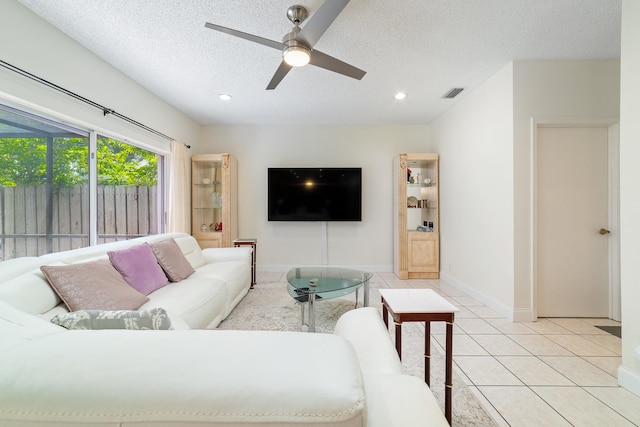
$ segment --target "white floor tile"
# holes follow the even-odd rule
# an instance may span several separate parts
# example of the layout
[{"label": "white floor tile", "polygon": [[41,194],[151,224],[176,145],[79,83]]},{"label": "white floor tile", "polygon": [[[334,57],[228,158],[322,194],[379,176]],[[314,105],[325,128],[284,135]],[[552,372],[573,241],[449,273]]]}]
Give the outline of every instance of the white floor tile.
[{"label": "white floor tile", "polygon": [[473,335],[472,338],[477,342],[490,354],[494,356],[503,355],[531,355],[531,353],[511,339],[504,335]]},{"label": "white floor tile", "polygon": [[451,285],[444,282],[440,282],[440,290],[446,295],[452,297],[460,296],[463,297],[467,297],[468,295],[464,292]]},{"label": "white floor tile", "polygon": [[612,319],[600,318],[583,318],[582,320],[589,323],[593,325],[602,326],[621,326],[620,322]]},{"label": "white floor tile", "polygon": [[471,392],[481,405],[485,411],[492,419],[496,425],[496,427],[510,427],[506,420],[502,416],[491,404],[477,387],[471,385],[468,387]]},{"label": "white floor tile", "polygon": [[586,387],[585,390],[610,407],[627,419],[637,425],[640,425],[640,397],[632,393],[621,387],[607,388],[609,387]]},{"label": "white floor tile", "polygon": [[582,337],[599,345],[618,355],[622,355],[622,339],[608,333],[607,335],[582,335]]},{"label": "white floor tile", "polygon": [[503,319],[486,319],[487,322],[504,334],[537,334],[537,332],[527,326],[531,323],[523,323],[513,322],[509,320]]},{"label": "white floor tile", "polygon": [[616,356],[616,354],[608,350],[600,345],[586,339],[579,335],[549,335],[548,338],[559,345],[579,356]]},{"label": "white floor tile", "polygon": [[550,406],[533,392],[530,388],[523,386],[484,386],[479,388],[480,391],[492,405],[508,423],[510,427],[539,427],[543,426],[564,427],[572,426]]},{"label": "white floor tile", "polygon": [[582,387],[589,386],[608,386],[613,387],[617,386],[617,380],[614,376],[610,375],[587,361],[577,357],[567,357],[543,356],[539,358],[572,381],[577,385]]},{"label": "white floor tile", "polygon": [[555,334],[568,334],[572,332],[569,330],[547,319],[540,318],[535,322],[531,322],[526,324],[527,326],[540,334],[544,334],[548,335]]},{"label": "white floor tile", "polygon": [[536,355],[572,356],[573,354],[544,336],[540,335],[509,335],[507,336],[533,354]]},{"label": "white floor tile", "polygon": [[472,311],[465,307],[459,307],[455,306],[459,309],[459,311],[455,313],[455,321],[466,318],[478,318],[479,316],[472,312]]},{"label": "white floor tile", "polygon": [[592,322],[583,319],[573,318],[548,318],[548,320],[567,329],[576,334],[599,334],[601,335],[608,334],[607,332],[601,329],[595,327]]},{"label": "white floor tile", "polygon": [[[537,322],[513,323],[457,288],[441,280],[414,279],[402,281],[389,273],[374,276],[381,286],[400,288],[432,288],[459,308],[454,325],[454,369],[499,427],[540,426],[617,426],[640,425],[640,398],[617,385],[617,370],[621,362],[621,340],[594,326],[619,326],[619,322],[607,319],[541,318]],[[421,357],[424,327],[422,323],[407,324],[403,328],[403,340],[409,357]],[[432,353],[444,354],[445,336],[445,324],[432,323]]]},{"label": "white floor tile", "polygon": [[461,369],[476,386],[491,385],[524,385],[521,381],[492,356],[458,356],[454,358],[456,364]]},{"label": "white floor tile", "polygon": [[538,385],[573,386],[575,384],[557,371],[545,363],[535,356],[498,356],[497,359],[502,364],[525,384],[531,386]]},{"label": "white floor tile", "polygon": [[503,318],[504,316],[497,312],[487,307],[483,306],[476,307],[474,306],[471,306],[467,307],[471,312],[478,316],[478,317],[487,319],[494,318]]},{"label": "white floor tile", "polygon": [[478,318],[463,318],[455,320],[454,324],[465,332],[470,335],[477,334],[501,334],[501,332],[489,324],[486,320]]},{"label": "white floor tile", "polygon": [[[436,335],[445,335],[446,333],[446,323],[444,322],[431,322],[431,334]],[[454,321],[453,332],[455,334],[465,334],[467,333],[458,326],[458,321],[456,321],[455,323]]]},{"label": "white floor tile", "polygon": [[[487,351],[486,351],[475,341],[467,335],[453,335],[453,356],[484,355],[488,355]],[[445,348],[446,344],[446,335],[432,335],[438,342],[441,347]]]},{"label": "white floor tile", "polygon": [[600,427],[604,426],[611,427],[618,426],[631,427],[634,425],[615,411],[591,395],[583,389],[578,387],[532,387],[532,390],[557,411],[574,426],[587,427]]},{"label": "white floor tile", "polygon": [[618,369],[622,363],[622,356],[617,356],[615,357],[582,357],[587,361],[592,364],[606,372],[610,375],[617,378],[618,374]]},{"label": "white floor tile", "polygon": [[483,306],[483,304],[471,297],[465,296],[454,296],[456,297],[451,297],[454,302],[457,306]]}]

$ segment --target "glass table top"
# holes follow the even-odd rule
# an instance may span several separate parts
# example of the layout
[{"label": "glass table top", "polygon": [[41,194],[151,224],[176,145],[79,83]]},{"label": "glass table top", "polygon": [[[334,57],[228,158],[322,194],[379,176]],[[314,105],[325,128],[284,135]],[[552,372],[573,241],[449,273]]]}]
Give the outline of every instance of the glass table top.
[{"label": "glass table top", "polygon": [[[304,298],[308,294],[311,287],[316,293],[316,299],[329,299],[338,297],[353,292],[368,281],[374,274],[357,270],[335,267],[297,267],[292,269],[287,273],[288,289],[290,295],[299,300]],[[310,286],[310,281],[318,279],[315,286]]]}]

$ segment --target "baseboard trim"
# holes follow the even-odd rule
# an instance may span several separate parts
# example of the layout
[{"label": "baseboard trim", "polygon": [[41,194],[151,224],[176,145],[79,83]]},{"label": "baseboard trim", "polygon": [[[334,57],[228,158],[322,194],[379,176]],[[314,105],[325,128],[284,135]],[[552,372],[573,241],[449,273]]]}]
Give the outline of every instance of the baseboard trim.
[{"label": "baseboard trim", "polygon": [[[513,321],[516,314],[514,309],[485,295],[484,293],[480,292],[475,288],[468,285],[447,273],[441,272],[441,280],[464,292],[478,301],[510,320]],[[518,310],[517,317],[525,315]]]},{"label": "baseboard trim", "polygon": [[534,317],[534,313],[532,309],[513,309],[513,317],[511,320],[514,322],[532,322],[538,320]]},{"label": "baseboard trim", "polygon": [[639,396],[640,396],[640,373],[633,371],[626,367],[621,365],[618,369],[618,384],[622,387]]}]

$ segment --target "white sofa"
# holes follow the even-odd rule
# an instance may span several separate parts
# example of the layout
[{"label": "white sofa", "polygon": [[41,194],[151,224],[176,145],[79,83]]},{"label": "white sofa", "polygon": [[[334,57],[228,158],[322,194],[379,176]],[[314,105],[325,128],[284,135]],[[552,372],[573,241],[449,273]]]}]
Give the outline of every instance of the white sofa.
[{"label": "white sofa", "polygon": [[48,283],[39,267],[43,265],[56,265],[75,264],[102,259],[108,259],[107,252],[121,250],[145,243],[152,243],[173,238],[195,271],[191,276],[178,282],[170,283],[148,295],[149,301],[142,306],[140,311],[160,306],[168,311],[176,329],[203,328],[214,328],[225,318],[249,290],[251,282],[251,247],[233,248],[221,248],[201,250],[193,236],[182,233],[173,233],[150,236],[54,253],[38,257],[27,257],[8,260],[0,263],[0,299],[26,312],[49,320],[55,316],[68,311],[65,305]]},{"label": "white sofa", "polygon": [[164,235],[0,263],[0,425],[9,427],[62,426],[278,426],[422,426],[444,426],[448,425],[430,390],[420,379],[403,374],[400,362],[378,311],[372,308],[363,308],[346,313],[339,320],[334,334],[311,334],[296,332],[206,330],[220,322],[246,293],[250,284],[249,248],[207,249],[202,252],[189,235],[172,235],[196,271],[192,277],[158,290],[143,307],[164,307],[186,330],[67,330],[48,321],[57,313],[65,311],[36,267],[46,263],[70,263],[103,257],[106,251],[169,237]]}]

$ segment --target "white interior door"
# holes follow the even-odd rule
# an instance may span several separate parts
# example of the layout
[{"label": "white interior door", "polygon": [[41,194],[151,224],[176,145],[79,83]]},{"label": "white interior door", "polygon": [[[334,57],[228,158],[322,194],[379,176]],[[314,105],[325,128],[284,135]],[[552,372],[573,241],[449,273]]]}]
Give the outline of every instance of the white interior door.
[{"label": "white interior door", "polygon": [[537,201],[536,212],[537,264],[536,268],[537,288],[537,312],[539,317],[608,317],[609,303],[608,234],[600,234],[599,229],[608,229],[608,127],[567,127],[539,126],[537,132],[537,168],[536,175]]}]

